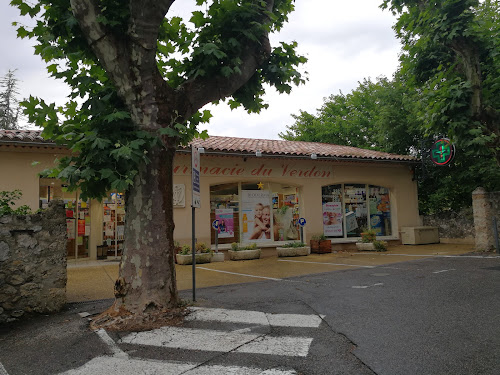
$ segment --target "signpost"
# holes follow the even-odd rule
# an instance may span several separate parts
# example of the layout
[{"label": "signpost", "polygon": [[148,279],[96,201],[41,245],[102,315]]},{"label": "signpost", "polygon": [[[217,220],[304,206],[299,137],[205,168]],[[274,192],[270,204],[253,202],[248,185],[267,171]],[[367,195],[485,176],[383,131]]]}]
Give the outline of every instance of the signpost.
[{"label": "signpost", "polygon": [[218,221],[217,219],[212,222],[212,228],[214,229],[215,233],[215,252],[218,253],[218,241],[219,223],[219,219]]},{"label": "signpost", "polygon": [[192,156],[192,222],[192,245],[191,249],[192,253],[192,285],[193,301],[196,301],[196,277],[195,273],[196,267],[196,259],[195,255],[196,251],[195,224],[195,208],[201,208],[200,181],[200,156],[198,148],[192,144],[191,150]]},{"label": "signpost", "polygon": [[299,218],[298,222],[300,226],[300,239],[302,243],[304,242],[303,229],[303,228],[306,224],[306,219],[304,218]]}]

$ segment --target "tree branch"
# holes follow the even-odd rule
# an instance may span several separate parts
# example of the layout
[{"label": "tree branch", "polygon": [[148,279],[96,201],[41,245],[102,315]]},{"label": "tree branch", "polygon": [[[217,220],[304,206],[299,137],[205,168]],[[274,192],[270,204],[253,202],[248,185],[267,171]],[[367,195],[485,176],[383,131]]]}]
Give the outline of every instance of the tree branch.
[{"label": "tree branch", "polygon": [[[271,53],[271,47],[268,34],[267,32],[258,43],[252,43],[245,47],[240,58],[242,62],[240,66],[241,74],[234,73],[228,77],[217,76],[211,77],[199,77],[187,81],[180,87],[179,92],[183,100],[187,100],[190,108],[188,109],[186,117],[188,118],[199,109],[208,103],[226,98],[232,94],[241,87],[254,75],[256,70],[268,59]],[[266,0],[266,11],[271,12],[274,5],[274,0]],[[266,14],[262,14],[262,24],[270,22],[269,18]]]}]

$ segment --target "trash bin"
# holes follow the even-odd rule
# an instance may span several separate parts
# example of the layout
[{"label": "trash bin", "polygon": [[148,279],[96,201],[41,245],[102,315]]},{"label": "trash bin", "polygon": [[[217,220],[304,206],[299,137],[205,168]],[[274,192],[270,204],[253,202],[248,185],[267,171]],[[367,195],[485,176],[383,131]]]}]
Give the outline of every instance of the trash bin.
[{"label": "trash bin", "polygon": [[107,255],[108,247],[107,245],[99,245],[101,246],[97,246],[97,259],[107,259]]}]

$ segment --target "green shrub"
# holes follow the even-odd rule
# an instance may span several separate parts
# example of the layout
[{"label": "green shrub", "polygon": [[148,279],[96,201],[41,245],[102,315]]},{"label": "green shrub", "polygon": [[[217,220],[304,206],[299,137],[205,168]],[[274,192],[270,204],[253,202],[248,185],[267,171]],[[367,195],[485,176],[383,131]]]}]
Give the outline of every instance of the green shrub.
[{"label": "green shrub", "polygon": [[327,240],[327,237],[323,234],[316,234],[312,236],[311,239],[315,241],[322,241]]},{"label": "green shrub", "polygon": [[288,248],[299,248],[307,246],[307,245],[302,242],[289,242],[291,243],[287,243],[279,247]]},{"label": "green shrub", "polygon": [[211,248],[204,243],[197,243],[195,248],[197,253],[209,253],[211,252]]},{"label": "green shrub", "polygon": [[21,206],[14,210],[11,206],[15,205],[15,201],[20,199],[23,193],[19,190],[12,191],[0,191],[0,216],[9,215],[13,214],[16,215],[27,215],[32,213],[31,208],[27,205]]},{"label": "green shrub", "polygon": [[372,242],[374,246],[376,251],[382,252],[383,251],[387,251],[387,242],[385,241],[376,240]]},{"label": "green shrub", "polygon": [[376,231],[372,229],[364,231],[361,234],[362,241],[363,243],[367,243],[374,242],[376,239]]},{"label": "green shrub", "polygon": [[231,250],[234,251],[249,250],[253,250],[258,248],[256,243],[252,243],[248,245],[244,246],[241,246],[236,243],[232,243],[231,246]]},{"label": "green shrub", "polygon": [[182,245],[182,247],[180,253],[182,255],[186,255],[191,254],[191,246],[187,245]]}]

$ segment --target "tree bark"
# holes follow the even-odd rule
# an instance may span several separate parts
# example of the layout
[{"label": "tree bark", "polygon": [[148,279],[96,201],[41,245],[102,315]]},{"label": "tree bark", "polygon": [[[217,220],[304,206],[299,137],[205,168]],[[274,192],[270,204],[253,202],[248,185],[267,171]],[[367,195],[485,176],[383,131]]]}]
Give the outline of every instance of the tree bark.
[{"label": "tree bark", "polygon": [[124,250],[120,264],[119,278],[115,284],[115,302],[111,309],[122,316],[128,313],[139,315],[175,307],[178,305],[178,294],[175,279],[173,231],[174,231],[172,194],[173,190],[173,160],[176,149],[158,146],[149,152],[150,164],[142,165],[132,187],[127,191],[126,202],[125,239]]}]

